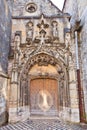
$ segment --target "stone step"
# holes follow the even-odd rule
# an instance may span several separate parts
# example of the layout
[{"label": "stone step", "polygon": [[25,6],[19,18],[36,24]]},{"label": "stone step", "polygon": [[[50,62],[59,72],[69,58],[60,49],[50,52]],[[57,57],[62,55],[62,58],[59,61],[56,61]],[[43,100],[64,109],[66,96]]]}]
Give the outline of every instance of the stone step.
[{"label": "stone step", "polygon": [[29,119],[25,121],[14,124],[9,124],[6,126],[0,128],[0,130],[87,130],[87,126],[85,129],[83,128],[79,125],[78,125],[67,123],[61,120],[57,119],[44,119],[36,118],[38,119],[34,118],[33,119]]}]

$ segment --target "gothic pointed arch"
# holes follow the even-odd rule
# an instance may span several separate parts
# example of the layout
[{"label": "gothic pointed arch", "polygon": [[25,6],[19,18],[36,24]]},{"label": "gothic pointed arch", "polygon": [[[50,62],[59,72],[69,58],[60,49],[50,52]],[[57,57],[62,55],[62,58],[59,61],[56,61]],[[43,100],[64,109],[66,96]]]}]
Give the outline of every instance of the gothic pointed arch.
[{"label": "gothic pointed arch", "polygon": [[[59,85],[59,88],[58,88],[60,92],[58,96],[59,96],[59,103],[62,108],[66,106],[70,105],[69,102],[69,92],[67,91],[68,89],[67,77],[68,78],[66,67],[64,64],[65,63],[63,63],[54,57],[51,56],[45,53],[42,53],[38,54],[34,56],[31,59],[30,57],[28,61],[25,65],[25,66],[21,72],[20,79],[20,100],[21,98],[20,105],[24,106],[22,105],[29,105],[29,98],[30,100],[29,95],[30,95],[29,92],[29,81],[30,83],[31,79],[36,78],[34,79],[39,78],[43,78],[44,76],[45,80],[47,78],[53,79],[56,79]],[[49,71],[51,70],[47,71],[47,68],[45,73],[44,71],[43,73],[43,68],[42,71],[39,73],[37,73],[37,70],[35,75],[31,75],[30,72],[29,74],[30,70],[36,65],[39,67],[37,68],[42,67],[46,68],[44,67],[50,68],[49,67],[49,65],[53,66],[54,69],[55,67],[56,73],[57,74],[53,73],[52,74],[48,72],[51,72]]]}]

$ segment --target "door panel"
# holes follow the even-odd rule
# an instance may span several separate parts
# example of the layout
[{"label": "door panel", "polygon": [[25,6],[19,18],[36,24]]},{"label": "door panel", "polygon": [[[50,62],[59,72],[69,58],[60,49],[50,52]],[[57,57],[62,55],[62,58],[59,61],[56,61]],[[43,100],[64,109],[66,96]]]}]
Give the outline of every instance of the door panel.
[{"label": "door panel", "polygon": [[31,115],[38,115],[49,116],[47,115],[52,116],[57,115],[58,111],[58,87],[57,80],[53,79],[33,79],[35,80],[31,80],[30,87],[30,111]]}]

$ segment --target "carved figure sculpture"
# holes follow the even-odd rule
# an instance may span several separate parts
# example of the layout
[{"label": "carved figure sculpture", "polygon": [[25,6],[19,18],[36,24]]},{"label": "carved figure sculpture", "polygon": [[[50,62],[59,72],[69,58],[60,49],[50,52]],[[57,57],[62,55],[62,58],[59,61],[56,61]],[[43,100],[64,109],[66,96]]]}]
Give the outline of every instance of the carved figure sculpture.
[{"label": "carved figure sculpture", "polygon": [[53,30],[53,37],[58,37],[58,29],[57,26],[58,28],[58,23],[55,21],[52,22]]},{"label": "carved figure sculpture", "polygon": [[30,21],[29,21],[26,27],[27,29],[27,37],[28,39],[32,39],[33,35],[33,23]]}]

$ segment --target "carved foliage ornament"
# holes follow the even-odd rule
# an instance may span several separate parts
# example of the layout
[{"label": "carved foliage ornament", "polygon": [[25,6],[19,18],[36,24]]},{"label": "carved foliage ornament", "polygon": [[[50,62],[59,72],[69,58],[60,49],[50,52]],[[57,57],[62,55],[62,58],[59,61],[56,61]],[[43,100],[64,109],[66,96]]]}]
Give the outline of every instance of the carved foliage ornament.
[{"label": "carved foliage ornament", "polygon": [[43,66],[48,66],[46,65],[50,64],[55,66],[57,63],[57,62],[54,58],[49,56],[50,55],[44,54],[39,54],[33,57],[29,60],[24,68],[21,72],[21,76],[23,77],[24,75],[22,74],[27,73],[28,73],[28,72],[33,65],[38,64],[40,66],[45,65]]}]

